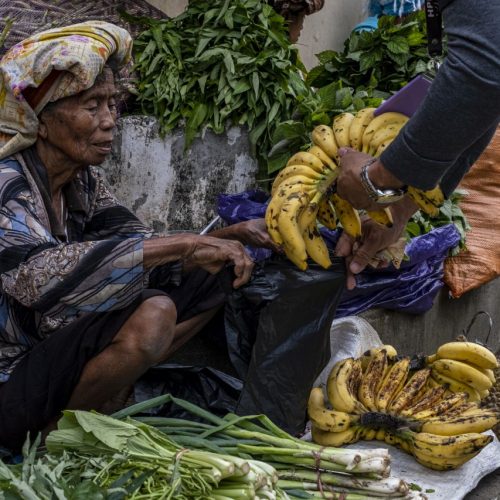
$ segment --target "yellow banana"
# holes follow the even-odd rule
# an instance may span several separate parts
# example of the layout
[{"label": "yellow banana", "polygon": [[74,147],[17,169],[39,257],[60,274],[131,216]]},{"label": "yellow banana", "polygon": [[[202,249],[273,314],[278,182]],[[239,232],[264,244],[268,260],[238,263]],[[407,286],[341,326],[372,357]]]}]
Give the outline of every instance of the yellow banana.
[{"label": "yellow banana", "polygon": [[347,358],[337,363],[333,368],[327,380],[327,390],[328,398],[334,410],[343,411],[350,414],[361,414],[366,412],[366,408],[361,404],[357,398],[357,394],[362,375],[360,361],[352,358]]},{"label": "yellow banana", "polygon": [[339,157],[338,154],[338,146],[337,146],[333,130],[332,128],[326,125],[319,125],[314,128],[311,135],[312,140],[314,144],[322,149],[330,158],[334,159],[338,162]]},{"label": "yellow banana", "polygon": [[334,210],[327,197],[323,196],[320,200],[318,206],[318,212],[317,217],[320,223],[324,225],[327,229],[334,230],[337,226],[337,218]]},{"label": "yellow banana", "polygon": [[361,429],[360,427],[353,426],[344,431],[336,432],[328,432],[317,428],[313,424],[312,429],[312,438],[314,442],[322,446],[337,447],[355,442],[359,440]]},{"label": "yellow banana", "polygon": [[427,366],[428,366],[438,359],[437,353],[432,355],[426,356],[425,361]]},{"label": "yellow banana", "polygon": [[417,189],[412,186],[408,186],[407,193],[408,195],[415,203],[421,210],[432,217],[436,217],[439,213],[439,208],[442,204],[444,200],[444,197],[441,190],[438,186],[433,189],[428,191],[424,191]]},{"label": "yellow banana", "polygon": [[404,126],[405,122],[399,123],[390,123],[380,128],[375,132],[370,140],[368,147],[368,154],[373,156],[381,145],[385,142],[391,141],[396,137],[403,126]]},{"label": "yellow banana", "polygon": [[456,469],[474,457],[479,452],[461,456],[459,457],[435,457],[429,454],[424,453],[419,450],[413,450],[413,454],[416,460],[422,465],[426,467],[431,469],[443,471]]},{"label": "yellow banana", "polygon": [[326,269],[332,265],[328,249],[316,225],[316,218],[318,211],[318,204],[313,200],[302,212],[299,218],[299,226],[305,243],[306,253],[312,260]]},{"label": "yellow banana", "polygon": [[334,132],[336,143],[339,148],[344,147],[350,147],[350,127],[354,117],[353,113],[345,112],[334,117],[332,127]]},{"label": "yellow banana", "polygon": [[394,360],[397,356],[397,350],[393,346],[388,344],[385,344],[379,347],[372,348],[364,352],[360,358],[361,362],[362,370],[365,371],[369,363],[374,355],[383,349],[386,351],[389,360]]},{"label": "yellow banana", "polygon": [[460,416],[458,415],[464,416],[473,412],[480,408],[479,403],[477,402],[466,402],[455,406],[447,411],[441,414],[449,417],[456,416]]},{"label": "yellow banana", "polygon": [[470,395],[466,392],[457,392],[451,394],[447,396],[441,401],[432,408],[421,411],[412,415],[413,418],[419,420],[425,420],[435,416],[445,414],[455,408],[467,403]]},{"label": "yellow banana", "polygon": [[494,427],[499,421],[498,414],[491,410],[480,409],[474,414],[451,416],[444,415],[439,417],[435,417],[424,422],[420,430],[423,432],[445,436],[454,436],[466,433],[481,433]]},{"label": "yellow banana", "polygon": [[366,427],[363,427],[360,436],[361,439],[366,440],[372,440],[376,439],[378,429]]},{"label": "yellow banana", "polygon": [[307,269],[307,256],[305,243],[298,225],[298,217],[300,213],[306,206],[309,200],[307,195],[303,193],[293,193],[287,197],[282,206],[278,218],[278,222],[279,232],[283,240],[283,247],[286,255],[299,269],[303,270]]},{"label": "yellow banana", "polygon": [[479,393],[476,389],[469,385],[458,381],[441,373],[439,373],[433,370],[432,372],[432,376],[438,383],[446,385],[451,392],[467,392],[469,395],[469,400],[475,402],[480,401],[480,397]]},{"label": "yellow banana", "polygon": [[387,227],[392,227],[393,223],[393,219],[391,211],[388,207],[380,210],[369,210],[365,213],[373,220]]},{"label": "yellow banana", "polygon": [[415,372],[411,378],[406,383],[403,388],[390,403],[387,410],[391,413],[398,414],[408,406],[410,405],[413,400],[425,386],[430,373],[430,369],[425,368]]},{"label": "yellow banana", "polygon": [[404,357],[393,364],[388,371],[377,394],[376,401],[376,406],[379,411],[385,412],[390,402],[396,393],[397,389],[405,382],[409,371],[410,363],[410,357]]},{"label": "yellow banana", "polygon": [[303,235],[306,246],[306,251],[309,257],[315,262],[324,268],[327,269],[333,265],[329,254],[328,248],[317,227],[315,220],[308,227]]},{"label": "yellow banana", "polygon": [[493,441],[493,436],[479,433],[466,433],[453,436],[445,436],[422,432],[413,434],[413,445],[415,449],[422,451],[423,454],[429,454],[436,457],[458,457],[479,451]]},{"label": "yellow banana", "polygon": [[358,211],[352,207],[349,202],[341,198],[335,193],[330,196],[330,200],[335,210],[337,217],[345,232],[353,238],[356,239],[361,237],[361,222]]},{"label": "yellow banana", "polygon": [[279,185],[286,180],[296,177],[303,177],[311,179],[312,183],[319,181],[324,180],[325,176],[317,172],[310,167],[305,165],[294,165],[292,166],[288,166],[281,170],[274,180],[272,185],[271,194],[273,195]]},{"label": "yellow banana", "polygon": [[321,160],[317,156],[306,151],[301,151],[294,154],[288,161],[286,165],[287,167],[292,166],[301,165],[305,165],[316,171],[318,173],[322,175],[326,175],[328,173],[328,169]]},{"label": "yellow banana", "polygon": [[308,415],[313,425],[318,429],[331,432],[337,432],[348,429],[351,423],[351,418],[349,414],[342,412],[327,409],[324,404],[324,400],[323,389],[320,387],[316,387],[311,390],[308,402]]},{"label": "yellow banana", "polygon": [[374,118],[370,122],[366,128],[363,134],[362,141],[362,151],[366,153],[369,151],[369,144],[371,140],[374,135],[380,128],[385,126],[389,124],[393,124],[406,123],[409,118],[405,115],[395,112],[387,112],[381,114]]},{"label": "yellow banana", "polygon": [[481,345],[473,342],[450,342],[440,346],[436,353],[438,358],[453,359],[470,363],[486,369],[492,369],[498,367],[498,362],[493,352]]},{"label": "yellow banana", "polygon": [[375,158],[379,158],[381,155],[393,141],[393,139],[388,139],[379,145],[379,146],[373,155]]},{"label": "yellow banana", "polygon": [[338,169],[338,167],[334,160],[331,159],[319,146],[313,145],[308,151],[309,153],[314,155],[320,159],[324,165],[328,166],[330,170],[334,171]]},{"label": "yellow banana", "polygon": [[279,230],[279,223],[278,221],[282,205],[288,196],[294,193],[313,193],[313,187],[309,185],[303,185],[302,183],[288,184],[286,180],[279,186],[278,189],[272,197],[267,206],[265,216],[265,220],[268,232],[274,242],[279,245],[283,245],[283,239]]},{"label": "yellow banana", "polygon": [[384,428],[378,428],[376,434],[375,439],[379,441],[384,441],[387,430]]},{"label": "yellow banana", "polygon": [[375,108],[371,107],[367,107],[360,110],[355,114],[350,126],[349,133],[349,139],[351,147],[357,150],[362,150],[362,137],[365,130],[368,125],[374,117]]},{"label": "yellow banana", "polygon": [[383,349],[374,355],[362,377],[358,392],[358,400],[370,411],[377,411],[376,397],[383,381],[387,366],[387,352]]},{"label": "yellow banana", "polygon": [[458,381],[466,384],[474,388],[478,391],[489,390],[493,384],[489,377],[469,364],[468,363],[452,359],[444,359],[440,358],[430,365],[433,371],[454,379]]},{"label": "yellow banana", "polygon": [[419,413],[420,412],[434,407],[435,404],[442,399],[446,391],[446,386],[438,386],[438,387],[427,389],[424,393],[423,397],[410,406],[403,410],[401,413],[402,416],[411,416]]}]

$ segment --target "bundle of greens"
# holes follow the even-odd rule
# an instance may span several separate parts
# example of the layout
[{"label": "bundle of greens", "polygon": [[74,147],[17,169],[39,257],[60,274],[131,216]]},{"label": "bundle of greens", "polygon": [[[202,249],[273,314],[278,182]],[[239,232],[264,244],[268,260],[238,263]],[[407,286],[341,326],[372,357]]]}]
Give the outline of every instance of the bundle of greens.
[{"label": "bundle of greens", "polygon": [[[292,437],[277,427],[264,415],[241,417],[231,414],[220,418],[186,401],[168,395],[164,395],[122,410],[111,417],[85,411],[66,411],[55,430],[46,439],[47,454],[37,454],[38,441],[31,448],[25,444],[23,463],[16,465],[6,465],[0,461],[0,498],[40,500],[127,499],[196,499],[209,498],[215,500],[240,499],[263,500],[270,499],[323,498],[327,490],[329,498],[356,500],[381,497],[414,498],[406,482],[389,476],[390,458],[387,449],[345,449],[324,447]],[[193,419],[142,416],[150,409],[170,402],[184,409]]]},{"label": "bundle of greens", "polygon": [[99,414],[82,411],[66,411],[58,424],[58,428],[47,437],[46,444],[49,454],[36,459],[35,447],[26,450],[23,464],[9,467],[0,463],[0,489],[5,498],[53,499],[106,498],[115,500],[127,498],[167,499],[210,498],[217,500],[232,498],[287,498],[276,486],[278,477],[274,468],[261,461],[249,459],[244,460],[234,456],[181,446],[153,427],[130,419],[120,420]]},{"label": "bundle of greens", "polygon": [[427,52],[426,25],[424,11],[419,11],[408,16],[400,24],[396,16],[383,16],[379,18],[377,29],[370,31],[352,32],[350,36],[345,42],[343,51],[339,52],[331,50],[325,51],[317,55],[320,65],[312,69],[307,76],[307,82],[314,87],[321,88],[332,82],[340,81],[355,89],[376,89],[382,96],[387,97],[404,86],[415,76],[428,70],[430,58]]},{"label": "bundle of greens", "polygon": [[190,145],[196,134],[205,126],[218,133],[222,133],[229,122],[250,128],[250,141],[254,153],[263,165],[276,124],[289,118],[298,96],[307,96],[312,93],[301,77],[302,65],[299,60],[297,51],[289,42],[284,19],[262,0],[196,0],[190,2],[186,12],[170,20],[138,19],[148,27],[134,43],[137,76],[137,99],[142,112],[158,118],[161,131],[165,133],[185,121],[186,129],[186,148]]},{"label": "bundle of greens", "polygon": [[[154,427],[167,435],[170,439],[187,448],[205,449],[214,453],[231,455],[244,460],[257,460],[266,462],[275,469],[278,477],[277,487],[291,498],[323,498],[328,491],[328,498],[341,498],[345,500],[359,500],[379,497],[414,498],[406,482],[390,476],[390,457],[387,449],[352,449],[325,447],[293,437],[278,427],[264,415],[240,416],[229,414],[221,418],[189,402],[167,394],[132,406],[115,414],[116,419],[131,418]],[[136,416],[146,413],[151,409],[172,402],[190,415],[190,420],[153,416]]]}]

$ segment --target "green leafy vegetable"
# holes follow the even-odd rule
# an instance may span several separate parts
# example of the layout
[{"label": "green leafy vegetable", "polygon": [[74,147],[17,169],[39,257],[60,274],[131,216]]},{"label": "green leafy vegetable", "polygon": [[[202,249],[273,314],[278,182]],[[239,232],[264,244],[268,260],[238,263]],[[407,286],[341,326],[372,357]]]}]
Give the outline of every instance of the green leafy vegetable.
[{"label": "green leafy vegetable", "polygon": [[135,68],[138,74],[137,100],[142,112],[158,117],[161,132],[165,133],[185,122],[187,148],[198,132],[205,126],[221,134],[229,123],[237,124],[249,127],[252,150],[262,165],[266,165],[267,153],[277,124],[290,118],[297,99],[310,99],[313,93],[300,75],[304,68],[299,59],[297,49],[291,45],[283,18],[262,0],[214,0],[191,1],[186,11],[178,17],[168,20],[139,19],[147,28],[134,42]]},{"label": "green leafy vegetable", "polygon": [[420,11],[407,16],[400,24],[396,16],[383,16],[379,18],[377,29],[370,31],[352,32],[350,36],[345,42],[343,51],[339,52],[331,50],[322,52],[317,56],[320,64],[309,72],[307,82],[314,87],[321,88],[332,82],[341,81],[347,86],[357,89],[375,89],[387,96],[401,88],[417,75],[424,72],[428,69],[430,59],[427,52],[427,45],[424,13]]}]

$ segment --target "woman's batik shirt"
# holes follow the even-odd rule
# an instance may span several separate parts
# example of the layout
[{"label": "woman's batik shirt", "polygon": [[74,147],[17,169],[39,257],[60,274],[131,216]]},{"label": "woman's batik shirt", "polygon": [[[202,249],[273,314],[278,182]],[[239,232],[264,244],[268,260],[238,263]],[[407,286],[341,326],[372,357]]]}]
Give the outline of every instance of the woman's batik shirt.
[{"label": "woman's batik shirt", "polygon": [[41,196],[41,192],[20,154],[0,161],[0,383],[6,381],[16,364],[30,349],[57,329],[67,325],[86,312],[103,312],[123,308],[132,302],[143,289],[147,274],[143,268],[143,241],[152,235],[151,231],[111,195],[98,169],[90,167],[80,173],[65,192],[68,216],[66,222],[67,240],[52,235],[48,213]]}]

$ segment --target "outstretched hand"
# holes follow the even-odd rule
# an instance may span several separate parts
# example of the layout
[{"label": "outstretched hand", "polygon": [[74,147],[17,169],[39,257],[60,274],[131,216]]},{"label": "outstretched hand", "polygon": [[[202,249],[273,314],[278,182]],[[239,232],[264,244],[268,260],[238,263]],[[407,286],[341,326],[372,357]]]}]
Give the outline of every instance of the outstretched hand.
[{"label": "outstretched hand", "polygon": [[[393,227],[389,228],[384,226],[365,216],[362,222],[362,237],[359,241],[355,240],[344,232],[337,243],[335,251],[336,255],[346,258],[347,270],[347,287],[350,291],[356,287],[356,275],[363,271],[375,259],[377,262],[377,254],[391,245],[397,242],[401,237],[407,221],[417,209],[416,205],[408,198],[406,197],[390,206],[394,221]],[[378,260],[377,267],[385,267],[390,263],[383,260]]]},{"label": "outstretched hand", "polygon": [[268,248],[276,252],[281,253],[282,251],[280,247],[274,243],[267,231],[265,220],[261,218],[241,222],[210,233],[210,235],[225,239],[230,238],[239,241],[245,245],[261,248]]}]

